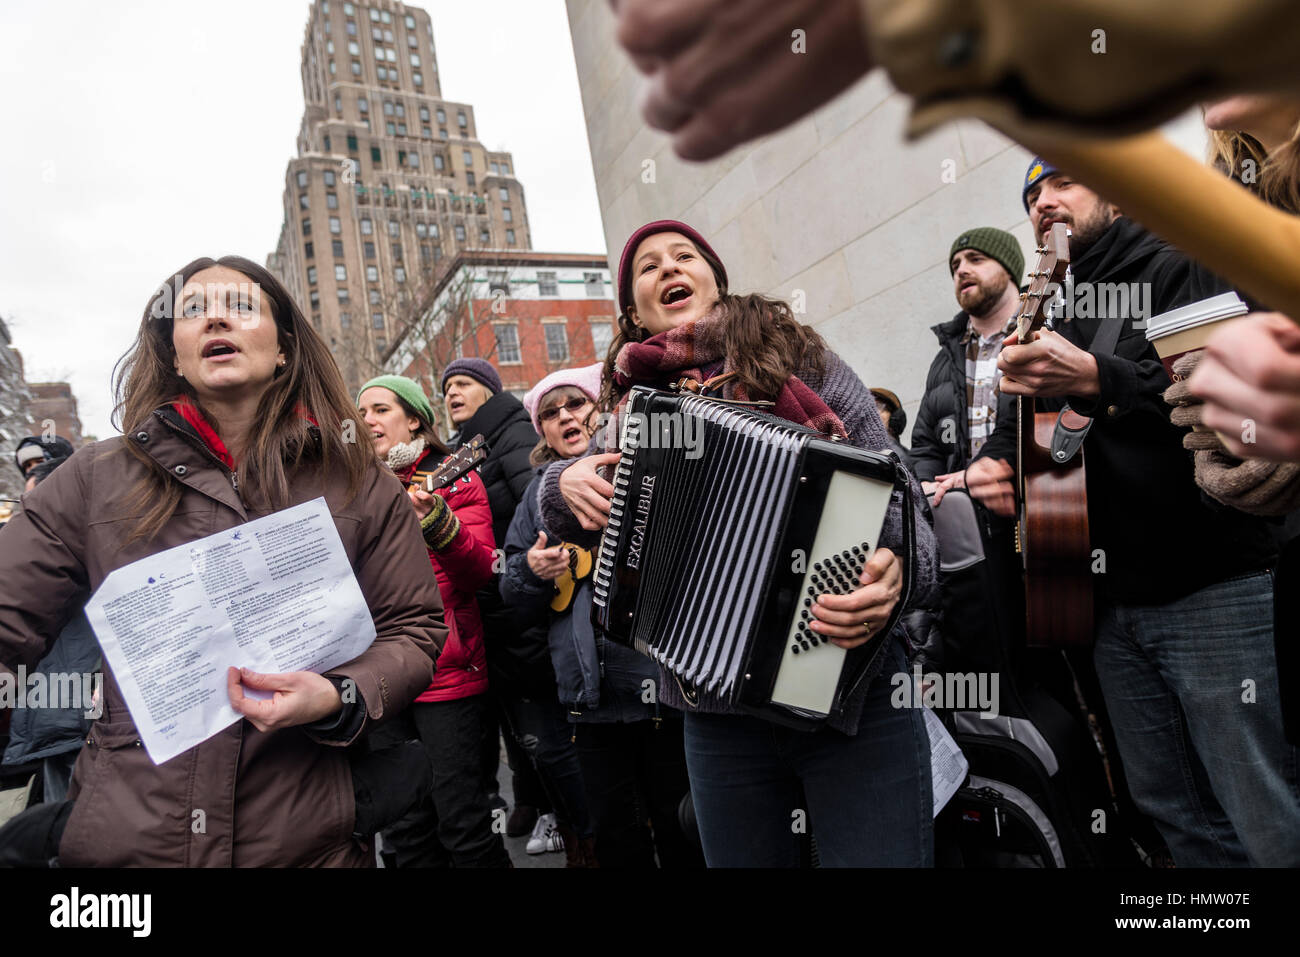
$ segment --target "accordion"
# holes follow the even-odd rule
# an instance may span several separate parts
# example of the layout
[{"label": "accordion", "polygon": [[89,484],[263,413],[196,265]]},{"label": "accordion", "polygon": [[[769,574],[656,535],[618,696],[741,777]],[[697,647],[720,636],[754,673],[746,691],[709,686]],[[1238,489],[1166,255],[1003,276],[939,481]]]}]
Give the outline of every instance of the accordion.
[{"label": "accordion", "polygon": [[[599,633],[650,656],[675,680],[689,705],[706,692],[747,711],[786,725],[816,728],[853,689],[887,639],[889,627],[850,653],[810,630],[811,608],[817,594],[852,592],[877,543],[895,489],[903,489],[905,510],[912,499],[906,473],[893,455],[869,452],[826,439],[822,434],[738,405],[689,393],[670,393],[639,386],[631,391],[621,427],[621,458],[613,476],[614,493],[593,579],[592,623]],[[913,532],[905,513],[903,552],[911,549]],[[905,553],[905,575],[910,578],[912,562]]]}]

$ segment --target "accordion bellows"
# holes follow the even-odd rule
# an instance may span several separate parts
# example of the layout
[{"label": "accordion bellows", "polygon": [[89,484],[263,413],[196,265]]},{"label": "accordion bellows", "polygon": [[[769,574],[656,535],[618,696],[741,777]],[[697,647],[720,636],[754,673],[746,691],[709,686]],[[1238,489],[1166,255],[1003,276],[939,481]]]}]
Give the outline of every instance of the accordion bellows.
[{"label": "accordion bellows", "polygon": [[824,439],[820,434],[765,414],[714,399],[637,387],[632,390],[622,422],[621,459],[613,477],[614,494],[593,580],[592,621],[602,633],[651,657],[677,682],[688,706],[702,694],[715,695],[740,708],[789,725],[817,726],[831,713],[883,643],[883,635],[850,654],[820,638],[808,627],[815,595],[852,591],[878,540],[892,494],[903,479],[893,458]]}]

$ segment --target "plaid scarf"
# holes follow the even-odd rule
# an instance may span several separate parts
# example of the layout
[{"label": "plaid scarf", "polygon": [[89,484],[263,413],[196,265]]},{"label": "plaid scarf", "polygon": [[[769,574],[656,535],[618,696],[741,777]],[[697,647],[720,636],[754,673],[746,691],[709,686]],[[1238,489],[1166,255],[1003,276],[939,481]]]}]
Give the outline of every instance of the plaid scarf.
[{"label": "plaid scarf", "polygon": [[[621,411],[627,400],[627,393],[633,385],[641,384],[659,387],[674,384],[683,376],[703,383],[708,378],[703,371],[708,366],[723,362],[723,375],[733,371],[732,358],[725,354],[725,335],[727,319],[725,309],[720,303],[704,316],[653,336],[641,342],[631,342],[624,345],[616,357],[614,383],[622,395],[616,411]],[[843,423],[816,392],[795,375],[791,375],[782,387],[770,412],[778,417],[829,435],[848,436]],[[750,398],[740,381],[732,379],[723,386],[723,398],[746,401]]]}]

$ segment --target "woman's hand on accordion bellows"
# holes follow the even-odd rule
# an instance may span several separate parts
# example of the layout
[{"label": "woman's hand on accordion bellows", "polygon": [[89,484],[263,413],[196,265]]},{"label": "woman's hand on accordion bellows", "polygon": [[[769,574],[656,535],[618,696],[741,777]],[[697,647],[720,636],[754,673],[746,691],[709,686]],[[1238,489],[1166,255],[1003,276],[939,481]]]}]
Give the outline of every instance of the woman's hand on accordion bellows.
[{"label": "woman's hand on accordion bellows", "polygon": [[901,561],[890,549],[880,547],[863,569],[860,581],[863,586],[845,595],[823,594],[818,597],[812,608],[814,619],[810,626],[817,634],[829,637],[834,644],[846,649],[855,648],[879,633],[887,623],[900,596],[903,581]]},{"label": "woman's hand on accordion bellows", "polygon": [[602,529],[608,524],[610,504],[614,491],[613,485],[600,476],[597,469],[607,465],[614,465],[619,461],[620,453],[614,452],[586,456],[579,459],[560,474],[559,485],[561,493],[582,528],[592,531]]}]

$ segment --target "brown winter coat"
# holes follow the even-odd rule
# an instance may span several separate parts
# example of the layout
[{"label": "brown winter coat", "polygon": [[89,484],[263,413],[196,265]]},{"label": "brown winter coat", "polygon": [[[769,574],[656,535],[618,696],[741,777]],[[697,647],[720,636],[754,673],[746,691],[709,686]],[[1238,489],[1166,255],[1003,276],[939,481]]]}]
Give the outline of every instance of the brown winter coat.
[{"label": "brown winter coat", "polygon": [[[62,866],[366,866],[374,861],[367,847],[352,839],[355,805],[345,742],[320,742],[298,727],[261,734],[245,719],[160,766],[150,762],[112,674],[105,674],[105,708],[77,762],[70,794],[76,800],[58,854]],[[163,550],[238,525],[267,513],[246,510],[232,484],[231,475],[184,425],[156,414],[131,435],[85,447],[24,499],[24,511],[0,531],[0,668],[35,665],[60,631],[63,622],[114,569]],[[291,477],[291,506],[324,496],[374,620],[377,638],[364,654],[327,674],[354,680],[367,714],[361,731],[408,705],[431,681],[434,660],[447,635],[440,596],[414,513],[397,479],[375,462],[355,500],[345,504],[346,482],[307,463]],[[129,440],[139,445],[185,487],[176,513],[153,540],[121,547],[132,524],[125,502],[146,469],[124,447]]]}]

